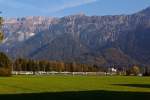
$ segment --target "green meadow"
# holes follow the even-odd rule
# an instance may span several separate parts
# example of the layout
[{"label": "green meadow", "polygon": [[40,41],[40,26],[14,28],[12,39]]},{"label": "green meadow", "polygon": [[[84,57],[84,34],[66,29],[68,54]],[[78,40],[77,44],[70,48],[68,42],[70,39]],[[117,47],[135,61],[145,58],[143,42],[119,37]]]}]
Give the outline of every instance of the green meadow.
[{"label": "green meadow", "polygon": [[93,98],[100,100],[98,99],[102,98],[102,100],[107,99],[120,99],[124,100],[129,99],[133,100],[133,98],[135,98],[139,100],[141,99],[143,100],[145,98],[150,97],[150,77],[146,77],[122,76],[14,76],[10,77],[0,77],[0,98],[11,99],[17,99],[21,98],[26,100],[27,99],[33,99],[38,100],[45,99],[49,100],[50,98],[54,100],[64,100],[69,99],[73,100],[77,99],[78,100],[83,99],[90,100],[95,99]]}]

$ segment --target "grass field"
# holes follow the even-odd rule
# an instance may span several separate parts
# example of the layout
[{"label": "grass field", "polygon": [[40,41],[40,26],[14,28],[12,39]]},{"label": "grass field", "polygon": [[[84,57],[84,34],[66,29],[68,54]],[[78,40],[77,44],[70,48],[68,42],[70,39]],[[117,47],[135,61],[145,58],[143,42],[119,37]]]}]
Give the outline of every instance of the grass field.
[{"label": "grass field", "polygon": [[129,99],[133,100],[133,98],[137,100],[145,100],[146,98],[150,98],[150,77],[137,77],[117,76],[15,76],[11,77],[0,77],[0,98],[11,99],[20,99],[20,98],[25,100],[29,99],[42,100],[46,99],[49,100],[50,98],[53,100],[67,100],[65,99],[78,100],[83,99],[90,100],[97,99],[99,100],[101,98],[102,100],[107,99],[129,100]]}]

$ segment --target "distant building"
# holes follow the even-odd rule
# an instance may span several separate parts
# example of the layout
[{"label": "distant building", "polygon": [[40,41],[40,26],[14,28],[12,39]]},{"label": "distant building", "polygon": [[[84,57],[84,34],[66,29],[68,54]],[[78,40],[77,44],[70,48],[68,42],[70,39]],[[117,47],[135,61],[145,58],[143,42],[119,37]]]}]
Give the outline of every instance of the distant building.
[{"label": "distant building", "polygon": [[113,68],[108,68],[108,72],[107,75],[116,75],[117,73],[117,69],[116,69],[112,67]]},{"label": "distant building", "polygon": [[113,68],[108,68],[108,72],[117,72],[117,69]]}]

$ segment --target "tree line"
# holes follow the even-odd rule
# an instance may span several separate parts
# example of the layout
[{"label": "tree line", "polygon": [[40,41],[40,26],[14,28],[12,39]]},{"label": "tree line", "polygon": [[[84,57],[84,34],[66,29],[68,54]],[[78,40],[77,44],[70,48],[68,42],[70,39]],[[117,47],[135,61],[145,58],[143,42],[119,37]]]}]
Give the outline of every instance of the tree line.
[{"label": "tree line", "polygon": [[54,61],[40,60],[26,59],[18,58],[20,59],[16,59],[13,64],[13,70],[16,71],[31,71],[35,72],[39,71],[50,72],[48,71],[64,72],[95,72],[100,70],[99,67],[95,66],[96,65],[85,64],[81,64],[73,62],[69,63],[62,62],[58,61]]},{"label": "tree line", "polygon": [[[55,61],[41,60],[25,59],[20,58],[15,60],[12,66],[14,71],[32,71],[34,73],[39,71],[48,72],[54,71],[59,72],[104,72],[109,73],[109,68],[113,68],[111,67],[105,66],[105,67],[94,65],[96,64],[83,64],[74,62],[66,63],[68,62]],[[116,66],[117,72],[115,72],[119,75],[128,75],[126,76],[132,75],[136,76],[140,74],[142,74],[144,76],[150,76],[150,68],[148,67],[141,66],[141,67],[137,65],[131,65],[133,66],[123,67],[124,66],[117,68]]]},{"label": "tree line", "polygon": [[[26,71],[33,72],[33,74],[40,71],[45,72],[54,72],[52,71],[59,72],[101,72],[112,73],[109,70],[109,68],[113,68],[111,67],[105,66],[105,67],[89,64],[84,64],[73,62],[67,63],[69,62],[53,61],[43,60],[39,60],[27,59],[19,58],[14,61],[10,60],[8,56],[6,54],[2,53],[0,53],[0,76],[11,76],[12,71]],[[117,68],[116,66],[117,71],[116,74],[121,75],[132,75],[136,76],[140,74],[142,74],[144,76],[150,76],[150,69],[147,65],[147,67],[140,67],[136,65],[132,65],[134,66],[126,67],[122,67],[124,66]]]}]

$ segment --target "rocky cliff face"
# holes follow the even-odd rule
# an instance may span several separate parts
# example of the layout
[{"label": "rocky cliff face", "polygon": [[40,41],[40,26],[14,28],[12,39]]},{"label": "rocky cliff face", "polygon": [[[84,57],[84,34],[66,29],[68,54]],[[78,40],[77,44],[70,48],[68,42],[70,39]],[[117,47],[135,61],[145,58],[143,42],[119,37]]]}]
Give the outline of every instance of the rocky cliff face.
[{"label": "rocky cliff face", "polygon": [[3,29],[5,34],[5,40],[2,42],[5,44],[11,44],[9,45],[15,44],[15,43],[24,41],[35,35],[39,32],[45,30],[49,28],[49,25],[53,24],[57,20],[56,18],[44,17],[39,17],[29,16],[31,17],[18,18],[14,18],[6,19],[4,23]]},{"label": "rocky cliff face", "polygon": [[[10,20],[5,21],[5,27],[4,29],[7,37],[4,41],[3,46],[5,52],[6,50],[6,45],[9,44],[11,45],[7,47],[7,53],[13,57],[17,58],[18,57],[23,57],[35,59],[59,60],[68,61],[73,61],[85,63],[89,63],[101,65],[104,64],[128,64],[135,63],[146,64],[150,64],[150,34],[149,36],[150,28],[150,8],[131,15],[104,16],[87,16],[83,14],[68,16],[61,18],[56,18],[34,17],[30,17],[18,19]],[[13,40],[12,37],[16,37]],[[12,38],[13,42],[11,40]]]}]

